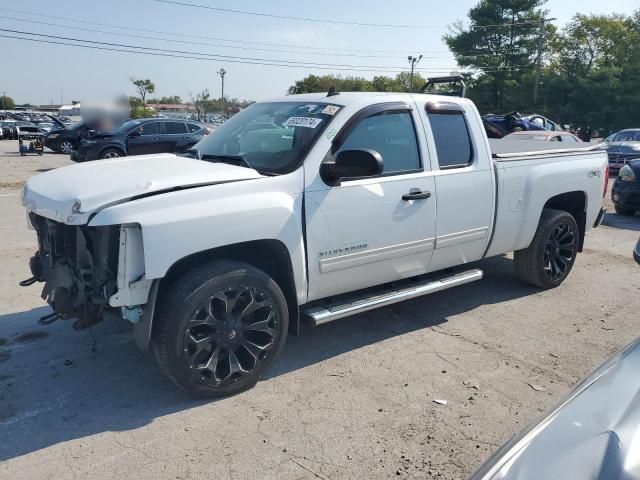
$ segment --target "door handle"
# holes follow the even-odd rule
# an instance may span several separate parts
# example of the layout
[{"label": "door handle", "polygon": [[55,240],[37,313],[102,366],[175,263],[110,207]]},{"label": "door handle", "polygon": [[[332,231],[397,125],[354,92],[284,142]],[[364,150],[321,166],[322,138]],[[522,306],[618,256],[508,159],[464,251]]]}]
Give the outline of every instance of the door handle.
[{"label": "door handle", "polygon": [[411,192],[403,195],[401,199],[405,201],[416,200],[427,199],[431,197],[431,192],[430,192],[414,191],[416,192]]},{"label": "door handle", "polygon": [[154,137],[154,140],[158,140],[161,138],[159,137]]}]

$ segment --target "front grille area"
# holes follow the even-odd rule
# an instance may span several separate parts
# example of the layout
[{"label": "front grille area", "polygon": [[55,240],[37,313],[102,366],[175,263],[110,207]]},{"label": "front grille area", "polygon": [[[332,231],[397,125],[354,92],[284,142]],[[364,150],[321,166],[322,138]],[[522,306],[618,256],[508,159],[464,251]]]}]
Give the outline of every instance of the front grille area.
[{"label": "front grille area", "polygon": [[95,227],[66,225],[32,213],[29,218],[37,233],[39,249],[31,262],[32,271],[37,280],[45,283],[42,295],[57,313],[70,316],[79,316],[88,310],[95,311],[106,307],[109,298],[117,289],[117,275],[119,236],[119,228],[114,226],[104,227]]},{"label": "front grille area", "polygon": [[39,251],[42,259],[47,258],[48,262],[51,266],[58,260],[62,259],[76,265],[76,243],[78,234],[79,226],[66,225],[31,213],[31,221],[36,230],[38,235]]},{"label": "front grille area", "polygon": [[608,158],[610,163],[619,164],[617,163],[625,164],[631,161],[636,159],[640,159],[640,153],[608,153]]},{"label": "front grille area", "polygon": [[629,193],[626,198],[626,203],[633,206],[638,207],[640,207],[640,191],[636,190]]}]

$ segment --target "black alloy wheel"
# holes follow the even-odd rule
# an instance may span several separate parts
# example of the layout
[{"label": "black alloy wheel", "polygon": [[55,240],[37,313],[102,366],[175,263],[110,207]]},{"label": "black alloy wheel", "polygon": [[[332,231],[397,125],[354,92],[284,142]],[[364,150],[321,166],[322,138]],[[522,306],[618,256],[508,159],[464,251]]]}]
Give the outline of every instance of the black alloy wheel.
[{"label": "black alloy wheel", "polygon": [[568,222],[560,222],[555,225],[547,239],[544,256],[544,268],[546,276],[550,281],[555,282],[565,277],[571,268],[577,252],[577,238],[578,232],[574,230],[574,223]]},{"label": "black alloy wheel", "polygon": [[578,253],[582,234],[573,215],[566,211],[547,208],[542,211],[537,229],[529,246],[524,249],[514,251],[514,263],[517,276],[525,282],[544,289],[554,288],[560,285],[568,276],[572,268]]},{"label": "black alloy wheel", "polygon": [[227,260],[214,260],[189,269],[166,285],[160,298],[152,333],[153,350],[160,367],[175,384],[193,395],[204,397],[219,397],[235,394],[252,387],[272,365],[285,344],[288,329],[289,313],[287,301],[279,285],[263,271],[243,262]]},{"label": "black alloy wheel", "polygon": [[214,386],[223,386],[233,384],[254,373],[276,344],[281,324],[272,298],[265,292],[257,288],[244,285],[234,285],[218,291],[204,301],[198,308],[185,329],[183,341],[186,362],[195,380]]}]

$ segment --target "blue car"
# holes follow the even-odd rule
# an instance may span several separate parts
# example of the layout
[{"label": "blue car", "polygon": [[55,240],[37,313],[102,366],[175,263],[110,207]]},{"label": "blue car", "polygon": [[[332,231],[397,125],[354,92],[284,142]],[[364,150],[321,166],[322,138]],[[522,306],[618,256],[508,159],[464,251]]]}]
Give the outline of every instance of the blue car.
[{"label": "blue car", "polygon": [[517,112],[513,112],[505,114],[485,114],[482,118],[487,134],[489,138],[502,138],[507,135],[514,132],[519,131],[545,130],[546,131],[563,131],[560,125],[538,114],[521,114]]}]

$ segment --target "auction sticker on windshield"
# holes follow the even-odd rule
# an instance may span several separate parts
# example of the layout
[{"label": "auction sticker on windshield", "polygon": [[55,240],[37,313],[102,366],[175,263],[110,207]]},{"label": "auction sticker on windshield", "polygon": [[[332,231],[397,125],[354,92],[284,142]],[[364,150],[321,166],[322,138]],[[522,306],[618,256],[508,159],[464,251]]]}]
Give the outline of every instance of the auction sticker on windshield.
[{"label": "auction sticker on windshield", "polygon": [[333,116],[334,115],[340,110],[340,107],[336,105],[327,105],[322,111],[321,113]]},{"label": "auction sticker on windshield", "polygon": [[323,120],[319,118],[307,117],[290,117],[282,124],[286,127],[297,127],[312,128],[316,128]]}]

